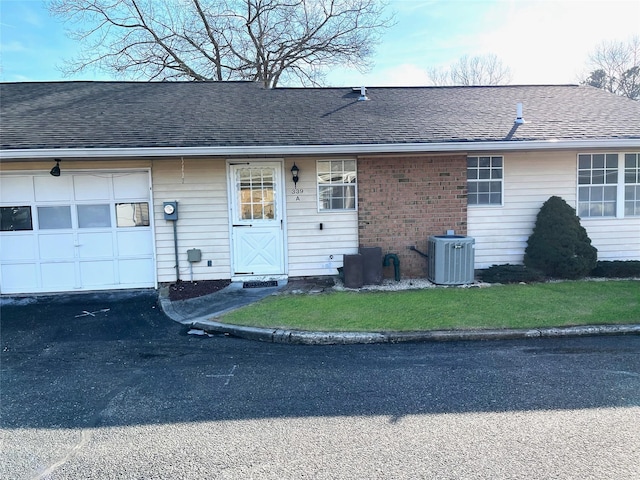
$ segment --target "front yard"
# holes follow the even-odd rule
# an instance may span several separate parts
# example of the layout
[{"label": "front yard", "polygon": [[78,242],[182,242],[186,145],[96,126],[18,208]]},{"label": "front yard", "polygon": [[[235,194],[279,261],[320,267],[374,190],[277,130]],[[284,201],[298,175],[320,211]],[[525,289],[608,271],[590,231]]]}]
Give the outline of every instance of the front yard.
[{"label": "front yard", "polygon": [[418,290],[387,292],[334,292],[312,295],[275,295],[250,306],[228,313],[217,320],[238,325],[320,331],[406,331],[481,328],[525,328],[640,323],[640,280],[604,281],[576,281],[492,286],[480,288],[439,287]]}]

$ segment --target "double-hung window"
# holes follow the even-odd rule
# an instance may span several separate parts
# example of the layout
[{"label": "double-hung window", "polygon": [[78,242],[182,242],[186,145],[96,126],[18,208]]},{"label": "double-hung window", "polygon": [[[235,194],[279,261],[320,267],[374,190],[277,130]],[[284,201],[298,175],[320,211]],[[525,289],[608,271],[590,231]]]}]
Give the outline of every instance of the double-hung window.
[{"label": "double-hung window", "polygon": [[502,205],[503,176],[503,156],[471,156],[467,158],[467,173],[468,205]]},{"label": "double-hung window", "polygon": [[319,211],[335,211],[356,210],[357,189],[357,179],[356,160],[344,159],[346,160],[317,160],[317,179]]},{"label": "double-hung window", "polygon": [[624,216],[640,216],[640,153],[626,153],[625,158],[624,181],[625,185],[624,196]]},{"label": "double-hung window", "polygon": [[583,218],[592,217],[615,217],[617,208],[618,164],[618,154],[608,153],[600,153],[596,154],[578,154],[578,215]]}]

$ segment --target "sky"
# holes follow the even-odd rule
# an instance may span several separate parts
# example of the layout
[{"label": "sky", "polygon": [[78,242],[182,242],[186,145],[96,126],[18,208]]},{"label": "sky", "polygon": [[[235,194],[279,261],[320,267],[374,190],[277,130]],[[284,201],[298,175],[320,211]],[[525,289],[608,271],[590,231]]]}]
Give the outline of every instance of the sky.
[{"label": "sky", "polygon": [[[390,11],[395,11],[395,25],[384,32],[372,58],[373,66],[367,73],[346,69],[335,69],[329,73],[325,83],[329,86],[401,86],[430,85],[427,69],[450,66],[464,55],[495,54],[511,71],[511,84],[575,84],[586,76],[588,55],[604,41],[628,41],[634,35],[640,35],[640,0],[388,0]],[[49,15],[42,0],[0,0],[0,82],[81,80],[113,80],[107,73],[89,71],[70,77],[63,76],[59,67],[79,50],[77,44],[66,36],[64,23]]]}]

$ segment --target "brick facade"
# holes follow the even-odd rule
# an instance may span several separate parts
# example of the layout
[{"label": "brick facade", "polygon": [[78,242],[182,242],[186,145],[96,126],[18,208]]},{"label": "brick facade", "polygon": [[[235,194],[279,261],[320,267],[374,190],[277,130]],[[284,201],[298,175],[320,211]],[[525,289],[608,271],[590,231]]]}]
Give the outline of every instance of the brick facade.
[{"label": "brick facade", "polygon": [[[467,227],[467,204],[466,155],[426,156],[368,157],[358,157],[358,198],[359,242],[361,246],[381,246],[383,255],[394,252],[399,258],[402,278],[424,278],[427,273],[427,259],[407,247],[413,246],[426,253],[428,236],[446,234],[447,230],[455,230],[455,234],[466,235]],[[384,268],[385,278],[393,278],[393,266]]]}]

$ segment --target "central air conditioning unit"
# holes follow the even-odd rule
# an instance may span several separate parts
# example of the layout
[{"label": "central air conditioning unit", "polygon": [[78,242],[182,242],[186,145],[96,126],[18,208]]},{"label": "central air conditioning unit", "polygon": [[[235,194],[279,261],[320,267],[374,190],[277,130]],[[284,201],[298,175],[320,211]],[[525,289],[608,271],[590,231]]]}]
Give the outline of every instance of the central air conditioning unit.
[{"label": "central air conditioning unit", "polygon": [[474,276],[475,240],[471,237],[456,235],[444,235],[442,236],[430,236],[428,240],[428,279],[435,284],[446,285],[456,285],[469,284],[474,282]]}]

